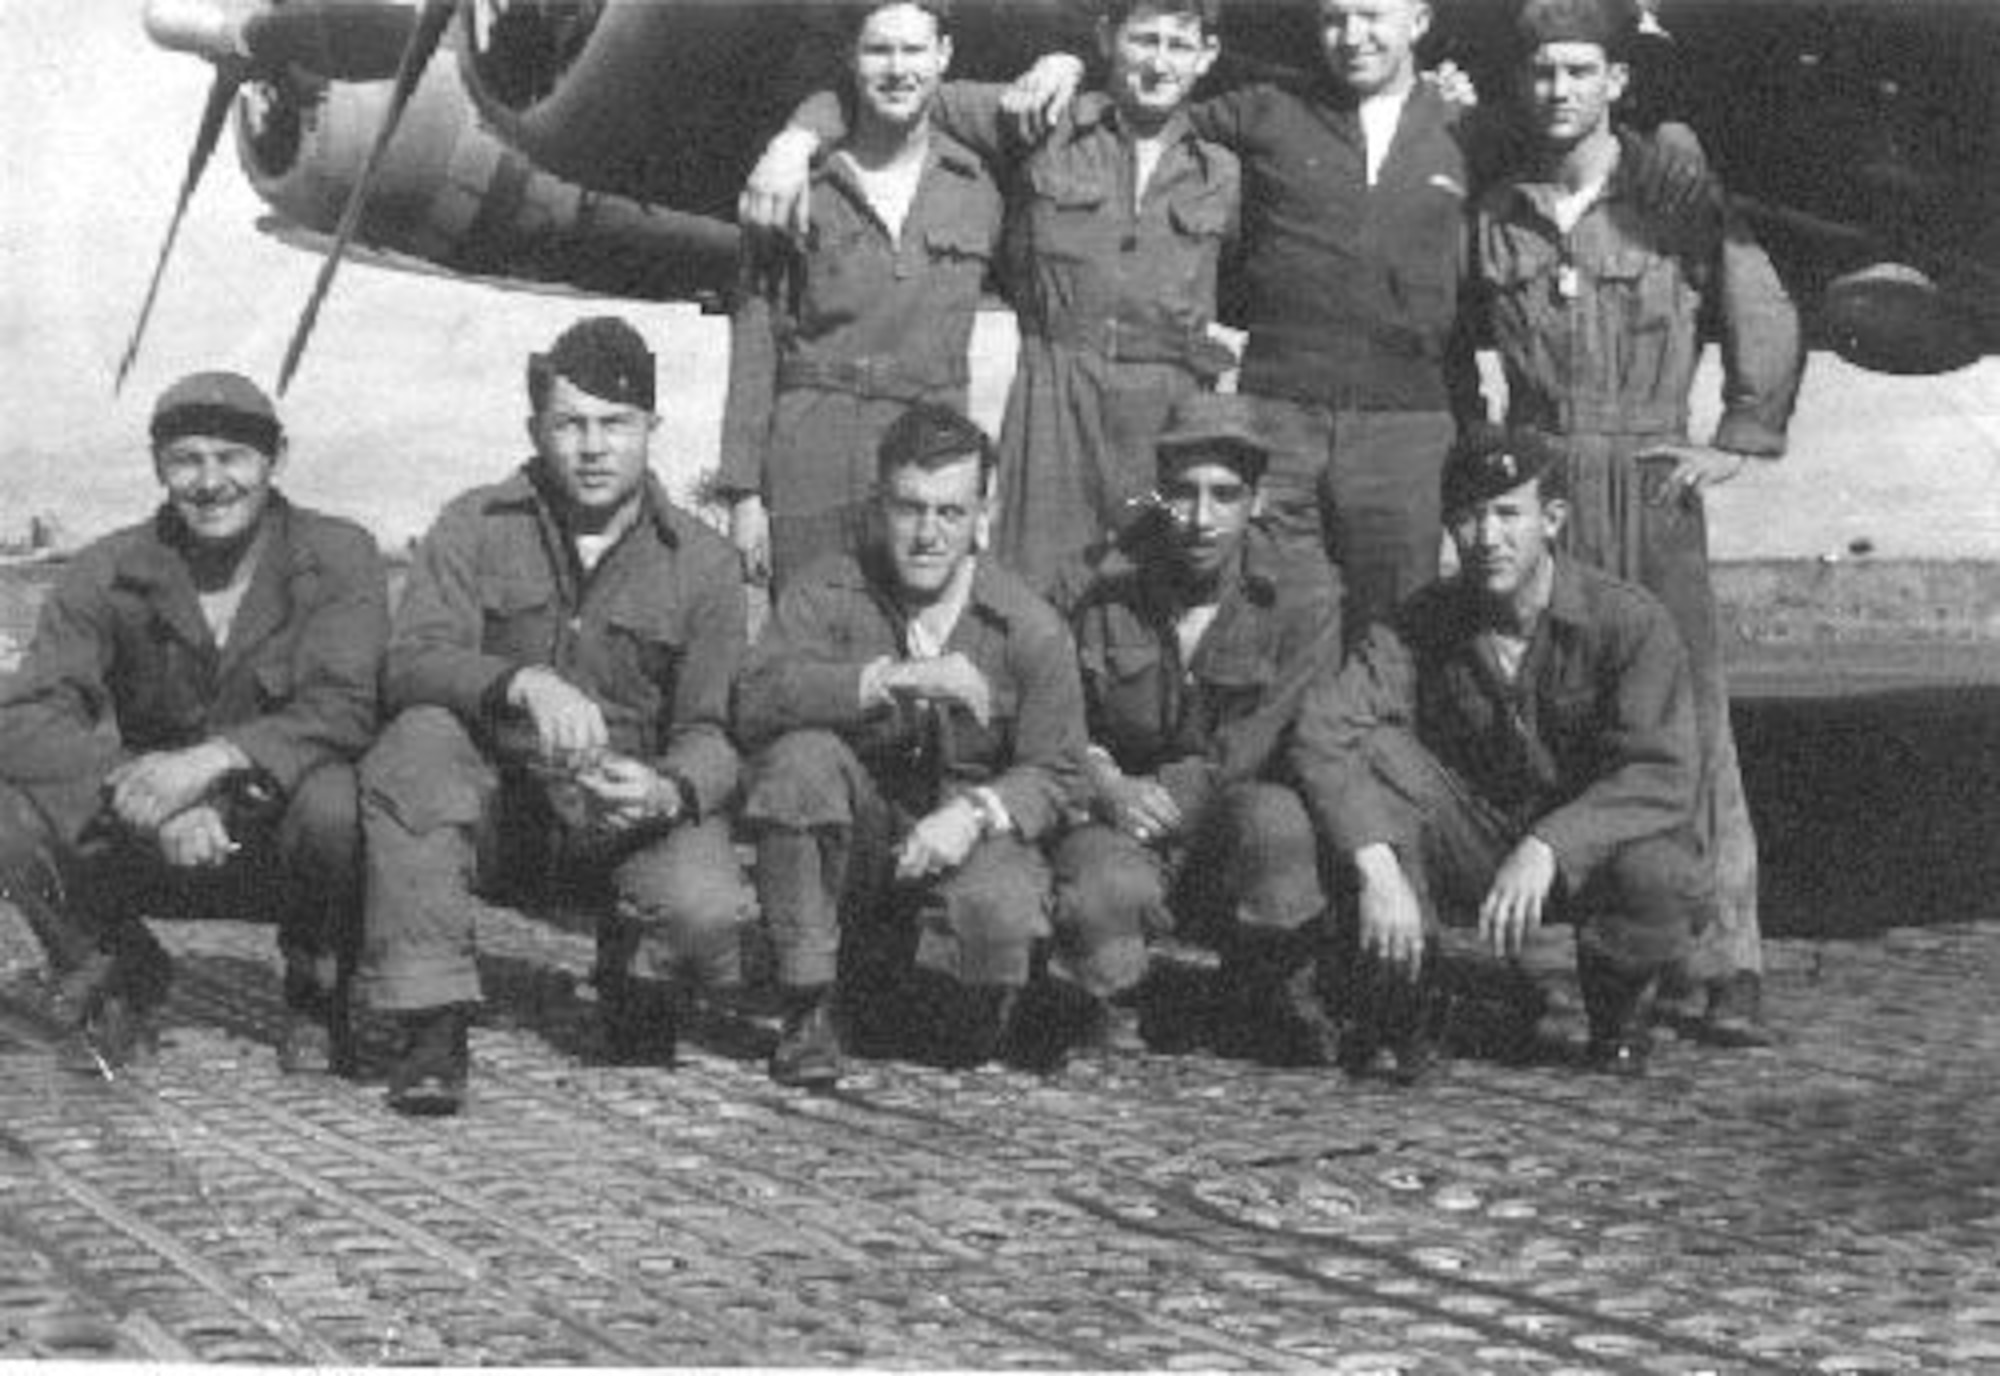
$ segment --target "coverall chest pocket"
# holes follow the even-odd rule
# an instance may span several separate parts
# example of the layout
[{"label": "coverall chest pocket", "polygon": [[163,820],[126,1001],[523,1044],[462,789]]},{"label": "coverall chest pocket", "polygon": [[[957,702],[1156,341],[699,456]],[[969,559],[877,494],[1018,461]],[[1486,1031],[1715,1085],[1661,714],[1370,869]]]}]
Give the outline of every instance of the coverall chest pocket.
[{"label": "coverall chest pocket", "polygon": [[1599,265],[1595,278],[1603,308],[1602,323],[1605,328],[1630,335],[1661,332],[1669,329],[1678,314],[1677,301],[1678,270],[1673,259],[1641,246],[1626,246],[1611,252]]},{"label": "coverall chest pocket", "polygon": [[956,216],[944,223],[929,228],[925,235],[925,246],[931,261],[941,266],[959,265],[976,270],[982,274],[994,251],[996,233],[993,226],[973,222],[969,216]]},{"label": "coverall chest pocket", "polygon": [[1103,647],[1098,689],[1102,717],[1109,722],[1153,727],[1162,711],[1164,692],[1162,655],[1159,647],[1149,641],[1112,642]]},{"label": "coverall chest pocket", "polygon": [[1069,170],[1035,169],[1029,178],[1027,215],[1034,256],[1073,263],[1091,257],[1094,243],[1106,223],[1101,215],[1110,200],[1110,191],[1100,180]]},{"label": "coverall chest pocket", "polygon": [[544,583],[505,579],[487,585],[481,599],[482,626],[481,649],[486,653],[523,662],[546,663],[553,659],[557,613],[553,589]]}]

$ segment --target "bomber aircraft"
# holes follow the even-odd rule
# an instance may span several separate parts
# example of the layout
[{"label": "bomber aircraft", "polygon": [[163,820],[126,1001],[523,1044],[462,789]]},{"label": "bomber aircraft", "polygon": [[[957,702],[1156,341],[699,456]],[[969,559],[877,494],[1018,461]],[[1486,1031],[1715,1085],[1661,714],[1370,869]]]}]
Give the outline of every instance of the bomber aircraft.
[{"label": "bomber aircraft", "polygon": [[[651,300],[719,300],[733,275],[735,198],[749,164],[794,100],[828,72],[841,0],[148,0],[145,20],[156,43],[208,59],[216,74],[188,165],[174,226],[234,111],[238,154],[252,185],[271,206],[270,232],[326,247],[325,265],[280,374],[288,382],[342,255],[522,286],[550,286]],[[1723,180],[1770,246],[1807,311],[1815,342],[1868,369],[1936,374],[1967,365],[2000,343],[2000,88],[1991,67],[2000,46],[2000,7],[1983,0],[1646,0],[1631,115],[1643,123],[1674,117],[1695,126]],[[960,74],[1009,77],[1045,51],[1087,43],[1090,0],[973,0],[960,6],[955,43]],[[1313,49],[1308,7],[1285,0],[1242,0],[1228,11],[1218,81]],[[1498,0],[1437,0],[1429,56],[1458,63],[1482,90],[1496,89],[1506,6]],[[120,374],[137,353],[150,294]],[[170,227],[153,286],[173,243]]]}]

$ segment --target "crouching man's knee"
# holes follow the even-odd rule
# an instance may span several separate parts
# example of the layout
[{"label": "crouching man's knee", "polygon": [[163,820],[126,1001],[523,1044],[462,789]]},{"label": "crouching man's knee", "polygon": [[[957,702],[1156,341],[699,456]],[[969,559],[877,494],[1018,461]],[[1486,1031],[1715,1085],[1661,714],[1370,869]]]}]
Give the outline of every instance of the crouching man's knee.
[{"label": "crouching man's knee", "polygon": [[791,732],[774,740],[759,753],[751,766],[743,811],[744,820],[754,825],[770,825],[795,830],[850,827],[855,819],[855,800],[860,790],[870,787],[863,765],[850,747],[836,733],[810,729]]},{"label": "crouching man's knee", "polygon": [[1016,837],[1003,835],[980,842],[962,867],[941,881],[921,910],[917,965],[967,985],[1020,987],[1027,982],[1034,942],[1049,936],[1050,875],[1036,848]]},{"label": "crouching man's knee", "polygon": [[1269,931],[1292,931],[1317,918],[1326,910],[1327,902],[1321,880],[1315,830],[1299,793],[1277,784],[1251,783],[1233,787],[1224,798],[1225,866],[1238,925]]},{"label": "crouching man's knee", "polygon": [[1165,877],[1160,861],[1137,840],[1106,826],[1092,824],[1065,836],[1056,853],[1051,971],[1096,997],[1107,997],[1137,986],[1146,972],[1148,939],[1170,930]]},{"label": "crouching man's knee", "polygon": [[638,943],[633,974],[683,978],[718,988],[740,983],[740,946],[742,930],[752,908],[749,891],[740,872],[726,818],[711,817],[699,823],[682,826],[619,863],[612,877],[619,920],[635,928]]},{"label": "crouching man's knee", "polygon": [[1691,836],[1672,834],[1642,839],[1618,850],[1578,897],[1591,916],[1579,938],[1618,968],[1635,972],[1658,969],[1685,958],[1695,933],[1714,921],[1716,898],[1712,870]]}]

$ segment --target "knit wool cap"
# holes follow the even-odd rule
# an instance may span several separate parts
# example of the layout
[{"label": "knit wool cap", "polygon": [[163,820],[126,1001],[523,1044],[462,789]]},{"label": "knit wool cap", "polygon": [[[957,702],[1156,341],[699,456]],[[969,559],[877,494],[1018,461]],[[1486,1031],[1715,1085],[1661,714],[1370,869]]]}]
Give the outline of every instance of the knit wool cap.
[{"label": "knit wool cap", "polygon": [[275,455],[282,437],[282,428],[269,397],[245,377],[228,371],[207,371],[190,374],[171,385],[158,397],[150,423],[151,440],[157,448],[189,435],[196,435],[250,445],[268,455]]}]

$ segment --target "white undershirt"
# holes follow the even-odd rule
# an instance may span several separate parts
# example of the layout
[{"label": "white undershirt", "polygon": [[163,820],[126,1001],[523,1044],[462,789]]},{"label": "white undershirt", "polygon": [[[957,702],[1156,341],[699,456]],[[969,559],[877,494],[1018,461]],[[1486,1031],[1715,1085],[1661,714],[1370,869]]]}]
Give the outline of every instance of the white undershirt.
[{"label": "white undershirt", "polygon": [[1364,97],[1359,101],[1358,114],[1364,137],[1367,183],[1372,187],[1377,183],[1382,165],[1392,142],[1409,95],[1409,87],[1395,92],[1388,92]]},{"label": "white undershirt", "polygon": [[956,572],[952,583],[938,600],[923,608],[912,617],[907,627],[907,643],[911,659],[934,659],[942,657],[951,635],[969,601],[976,560],[968,558]]},{"label": "white undershirt", "polygon": [[1220,603],[1207,603],[1187,608],[1176,621],[1175,629],[1183,674],[1187,673],[1200,643],[1218,614]]},{"label": "white undershirt", "polygon": [[897,162],[880,169],[866,169],[852,156],[840,154],[866,201],[887,230],[892,240],[900,242],[901,233],[917,193],[926,162],[917,158]]},{"label": "white undershirt", "polygon": [[1573,190],[1553,189],[1550,196],[1549,209],[1550,218],[1557,228],[1566,234],[1572,231],[1587,211],[1602,197],[1608,177],[1597,178]]}]

